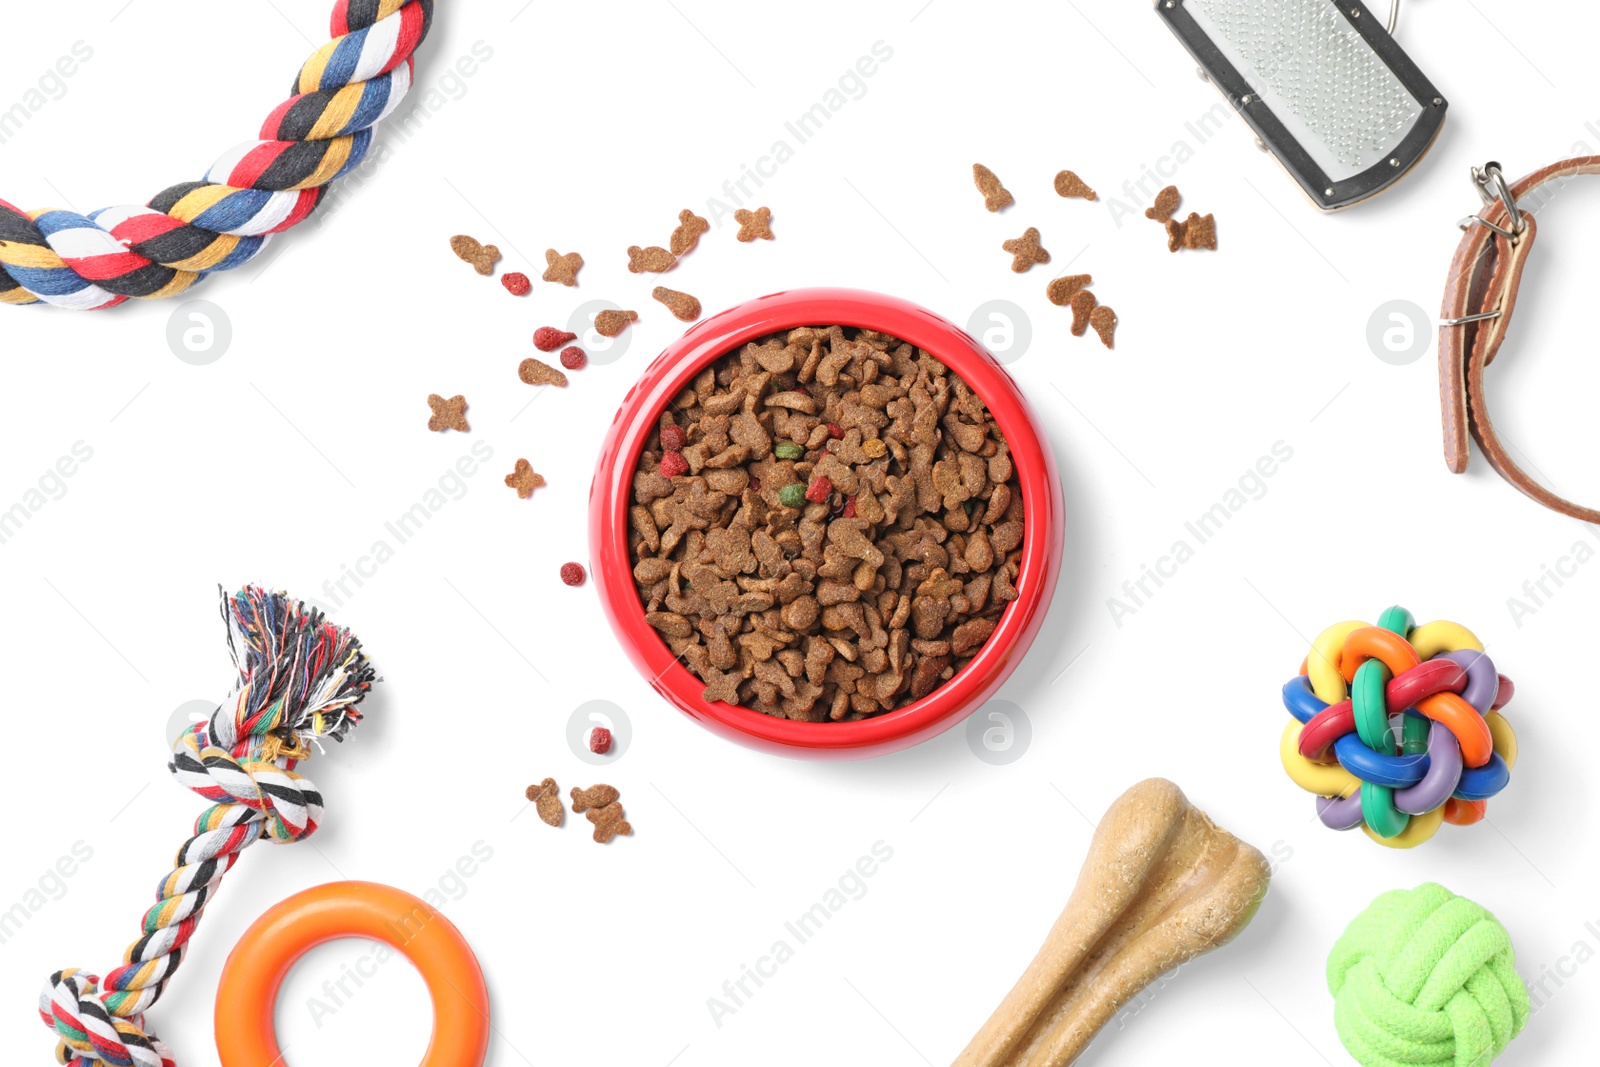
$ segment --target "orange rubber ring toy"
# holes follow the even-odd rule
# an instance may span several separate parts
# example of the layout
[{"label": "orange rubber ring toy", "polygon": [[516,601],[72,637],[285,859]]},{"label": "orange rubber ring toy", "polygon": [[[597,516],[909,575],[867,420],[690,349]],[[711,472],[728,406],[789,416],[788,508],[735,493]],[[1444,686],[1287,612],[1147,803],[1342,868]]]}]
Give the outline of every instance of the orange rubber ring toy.
[{"label": "orange rubber ring toy", "polygon": [[311,948],[334,939],[356,937],[385,942],[412,962],[428,987],[434,1010],[433,1035],[419,1067],[482,1067],[490,1035],[488,994],[478,962],[461,932],[441,913],[413,895],[389,886],[367,882],[342,882],[323,885],[295,894],[264,913],[246,932],[225,962],[218,989],[215,1012],[215,1038],[222,1067],[282,1067],[285,1061],[274,1036],[274,1010],[280,984],[294,963]]}]

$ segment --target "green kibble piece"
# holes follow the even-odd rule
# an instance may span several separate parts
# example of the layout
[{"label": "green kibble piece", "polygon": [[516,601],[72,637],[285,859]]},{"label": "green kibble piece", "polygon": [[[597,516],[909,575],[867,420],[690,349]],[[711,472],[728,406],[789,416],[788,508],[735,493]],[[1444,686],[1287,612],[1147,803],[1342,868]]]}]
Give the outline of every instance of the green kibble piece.
[{"label": "green kibble piece", "polygon": [[806,501],[806,486],[801,483],[794,483],[783,487],[779,491],[780,502],[783,506],[793,508],[802,508]]},{"label": "green kibble piece", "polygon": [[784,460],[794,460],[802,458],[805,450],[801,445],[791,442],[782,442],[775,446],[774,453],[777,459]]}]

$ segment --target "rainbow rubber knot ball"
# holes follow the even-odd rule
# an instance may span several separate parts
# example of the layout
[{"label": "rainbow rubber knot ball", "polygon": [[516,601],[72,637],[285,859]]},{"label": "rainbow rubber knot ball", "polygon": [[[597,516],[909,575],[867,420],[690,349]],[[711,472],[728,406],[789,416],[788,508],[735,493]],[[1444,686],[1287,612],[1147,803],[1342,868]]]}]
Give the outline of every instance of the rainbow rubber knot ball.
[{"label": "rainbow rubber knot ball", "polygon": [[1349,1054],[1364,1067],[1486,1067],[1525,1026],[1532,1012],[1528,992],[1514,969],[1514,950],[1506,930],[1485,908],[1430,882],[1412,890],[1394,890],[1381,895],[1353,920],[1334,946],[1327,962],[1327,982],[1335,1001],[1335,1026]]},{"label": "rainbow rubber knot ball", "polygon": [[1498,710],[1511,700],[1515,686],[1498,672],[1479,641],[1467,628],[1445,620],[1416,625],[1411,613],[1397,605],[1386,610],[1375,625],[1354,621],[1331,625],[1316,639],[1298,674],[1282,687],[1283,703],[1292,716],[1280,740],[1280,757],[1288,776],[1301,788],[1318,795],[1317,810],[1324,825],[1342,831],[1360,826],[1373,840],[1390,847],[1411,848],[1433,836],[1442,821],[1465,826],[1483,819],[1487,800],[1505,788],[1516,759],[1516,734]]}]

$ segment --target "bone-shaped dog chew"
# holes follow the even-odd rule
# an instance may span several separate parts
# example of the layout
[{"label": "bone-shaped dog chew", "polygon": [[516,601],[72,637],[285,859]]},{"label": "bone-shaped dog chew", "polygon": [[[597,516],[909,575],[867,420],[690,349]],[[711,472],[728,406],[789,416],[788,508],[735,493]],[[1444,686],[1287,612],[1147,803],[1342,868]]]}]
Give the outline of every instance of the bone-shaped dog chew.
[{"label": "bone-shaped dog chew", "polygon": [[1230,940],[1250,922],[1267,890],[1270,873],[1262,853],[1223,830],[1192,805],[1177,786],[1165,779],[1149,779],[1131,787],[1101,819],[1071,898],[1026,973],[954,1063],[954,1067],[1061,1067],[1073,1063],[1120,1007],[1161,974]]}]

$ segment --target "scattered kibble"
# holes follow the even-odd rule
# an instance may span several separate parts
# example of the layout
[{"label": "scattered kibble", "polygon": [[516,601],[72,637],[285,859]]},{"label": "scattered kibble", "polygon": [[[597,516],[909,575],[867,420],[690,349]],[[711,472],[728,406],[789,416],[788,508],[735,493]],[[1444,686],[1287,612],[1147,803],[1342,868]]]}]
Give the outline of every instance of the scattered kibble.
[{"label": "scattered kibble", "polygon": [[629,259],[628,270],[633,273],[664,273],[676,266],[677,256],[667,249],[659,246],[652,246],[645,248],[636,245],[628,248]]},{"label": "scattered kibble", "polygon": [[1095,331],[1102,343],[1109,349],[1114,348],[1113,337],[1117,322],[1117,316],[1109,306],[1101,305],[1094,308],[1089,315],[1089,324]]},{"label": "scattered kibble", "polygon": [[603,755],[608,754],[611,750],[614,738],[611,730],[604,727],[596,727],[591,730],[589,737],[589,748],[592,753]]},{"label": "scattered kibble", "polygon": [[1097,193],[1076,174],[1070,170],[1062,170],[1055,176],[1054,187],[1059,196],[1066,198],[1080,198],[1089,201],[1097,200]]},{"label": "scattered kibble", "polygon": [[804,447],[794,442],[779,442],[774,449],[774,454],[777,459],[784,460],[794,460],[802,458],[805,453]]},{"label": "scattered kibble", "polygon": [[560,796],[559,787],[554,779],[546,778],[540,784],[528,786],[525,792],[527,799],[534,804],[539,818],[549,826],[559,827],[564,820],[565,809]]},{"label": "scattered kibble", "polygon": [[533,341],[536,348],[543,352],[552,352],[573,341],[578,337],[575,333],[560,330],[550,326],[541,326],[534,332]]},{"label": "scattered kibble", "polygon": [[526,274],[519,272],[509,272],[501,276],[501,282],[507,291],[516,296],[526,296],[531,290],[531,282]]},{"label": "scattered kibble", "polygon": [[450,238],[450,247],[459,258],[472,265],[479,275],[488,276],[493,273],[495,264],[501,256],[497,247],[493,245],[483,245],[476,239],[467,235],[457,235]]},{"label": "scattered kibble", "polygon": [[580,347],[574,345],[564,348],[560,354],[560,363],[566,369],[575,371],[583,369],[589,361],[586,352]]},{"label": "scattered kibble", "polygon": [[439,432],[454,430],[461,432],[469,432],[470,428],[465,415],[467,402],[464,396],[459,395],[446,399],[437,394],[431,394],[428,399],[432,414],[428,423],[429,430]]},{"label": "scattered kibble", "polygon": [[1180,223],[1173,218],[1166,221],[1169,243],[1169,251],[1175,252],[1181,249],[1194,249],[1215,250],[1217,246],[1214,215],[1210,214],[1203,216],[1191,212],[1187,219]]},{"label": "scattered kibble", "polygon": [[1163,224],[1172,219],[1181,202],[1181,195],[1177,187],[1173,185],[1169,185],[1158,192],[1152,207],[1146,209],[1145,214],[1147,218]]},{"label": "scattered kibble", "polygon": [[586,579],[586,572],[584,567],[576,562],[569,562],[562,565],[560,569],[560,577],[564,584],[571,587],[578,587],[583,585]]},{"label": "scattered kibble", "polygon": [[656,287],[651,294],[653,298],[667,307],[679,321],[694,322],[701,316],[702,306],[699,300],[691,295],[664,287]]},{"label": "scattered kibble", "polygon": [[516,490],[520,499],[527,499],[533,495],[535,489],[543,487],[547,484],[545,478],[533,470],[529,461],[520,457],[515,464],[514,471],[505,477],[505,484]]},{"label": "scattered kibble", "polygon": [[569,287],[577,286],[577,275],[584,265],[583,257],[576,253],[562,254],[554,249],[547,249],[546,256],[548,267],[542,278],[548,282],[557,282]]},{"label": "scattered kibble", "polygon": [[1029,227],[1021,237],[1002,242],[1002,248],[1013,256],[1012,271],[1019,273],[1029,270],[1033,265],[1048,263],[1051,259],[1049,252],[1040,245],[1040,233],[1037,228]]},{"label": "scattered kibble", "polygon": [[1092,276],[1088,274],[1078,274],[1055,278],[1048,284],[1046,289],[1047,297],[1051,303],[1060,306],[1066,306],[1074,293],[1092,284]]},{"label": "scattered kibble", "polygon": [[1073,316],[1071,330],[1072,336],[1083,336],[1090,323],[1090,316],[1097,304],[1097,300],[1094,294],[1085,288],[1072,294],[1069,303]]},{"label": "scattered kibble", "polygon": [[620,310],[608,309],[600,311],[594,318],[595,331],[602,336],[612,338],[619,336],[629,325],[638,320],[638,313],[630,310]]},{"label": "scattered kibble", "polygon": [[750,242],[758,239],[773,240],[774,235],[770,227],[772,212],[768,207],[761,207],[753,212],[743,209],[735,211],[735,220],[741,225],[736,238],[742,242]]},{"label": "scattered kibble", "polygon": [[625,820],[619,792],[613,787],[601,784],[586,790],[572,789],[572,796],[574,813],[583,813],[594,826],[593,839],[598,843],[608,843],[617,835],[632,835],[632,826]]},{"label": "scattered kibble", "polygon": [[997,212],[1014,203],[1014,197],[1003,185],[993,171],[981,164],[976,163],[972,165],[975,185],[983,195],[986,209],[991,212]]},{"label": "scattered kibble", "polygon": [[564,388],[568,383],[568,379],[563,372],[536,358],[530,357],[523,360],[519,366],[519,378],[528,385],[551,385]]},{"label": "scattered kibble", "polygon": [[684,209],[679,216],[679,225],[674,231],[669,242],[671,253],[680,257],[692,251],[696,246],[701,235],[709,231],[710,225],[706,219],[697,215],[690,209]]}]

